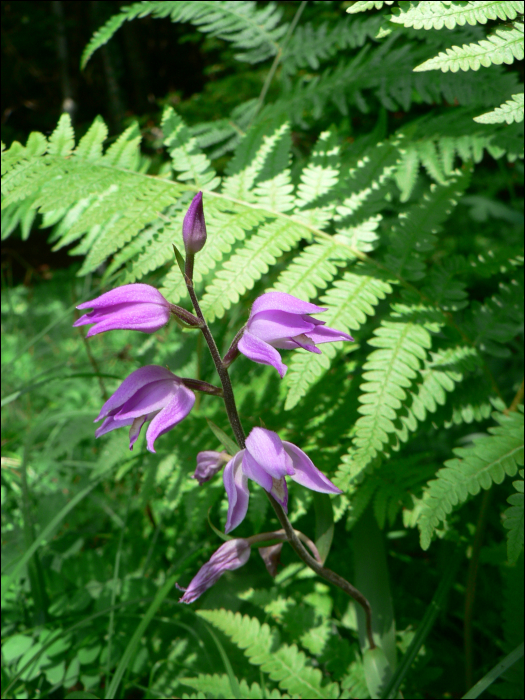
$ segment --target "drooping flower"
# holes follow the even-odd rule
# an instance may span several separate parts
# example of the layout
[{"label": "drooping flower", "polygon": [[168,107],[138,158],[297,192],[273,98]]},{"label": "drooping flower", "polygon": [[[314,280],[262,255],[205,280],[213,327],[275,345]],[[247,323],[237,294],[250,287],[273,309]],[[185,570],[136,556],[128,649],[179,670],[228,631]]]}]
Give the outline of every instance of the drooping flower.
[{"label": "drooping flower", "polygon": [[246,440],[246,448],[238,452],[226,465],[223,477],[229,503],[225,532],[228,533],[239,525],[246,515],[249,500],[248,479],[254,480],[275,498],[287,512],[288,493],[285,476],[312,490],[324,493],[338,494],[342,493],[313,463],[301,449],[289,442],[281,440],[275,432],[263,428],[255,427]]},{"label": "drooping flower", "polygon": [[224,464],[228,462],[229,457],[225,451],[221,452],[213,451],[203,451],[198,453],[197,458],[197,467],[195,472],[193,478],[197,479],[200,485],[208,481],[221,469]]},{"label": "drooping flower", "polygon": [[157,289],[149,285],[137,283],[121,286],[103,294],[95,299],[80,304],[77,309],[93,308],[94,310],[84,315],[73,324],[74,327],[90,324],[96,324],[87,332],[87,338],[102,332],[113,330],[135,330],[147,333],[154,333],[168,322],[170,314],[170,304]]},{"label": "drooping flower", "polygon": [[183,238],[186,252],[194,254],[200,251],[205,244],[207,235],[202,200],[203,199],[202,192],[198,192],[193,199],[183,220]]},{"label": "drooping flower", "polygon": [[181,379],[164,367],[153,365],[148,365],[138,369],[128,376],[103,406],[99,415],[94,422],[105,420],[95,433],[97,438],[111,431],[124,426],[130,426],[130,451],[136,441],[145,422],[151,421],[146,433],[147,449],[155,453],[154,445],[155,440],[185,418],[191,410],[195,401],[195,394],[184,385]]},{"label": "drooping flower", "polygon": [[239,539],[230,540],[221,545],[206,564],[204,564],[190,583],[187,589],[180,589],[185,591],[179,602],[187,603],[191,603],[198,599],[205,591],[215,584],[225,571],[230,570],[234,570],[246,564],[250,556],[250,543],[245,539]]},{"label": "drooping flower", "polygon": [[321,353],[317,345],[323,343],[341,341],[353,341],[352,337],[346,333],[326,326],[324,322],[310,316],[328,310],[282,292],[268,292],[257,298],[253,304],[245,330],[238,343],[238,350],[254,362],[270,365],[276,368],[282,378],[286,373],[287,367],[282,361],[278,349],[294,349],[301,348],[317,354]]}]

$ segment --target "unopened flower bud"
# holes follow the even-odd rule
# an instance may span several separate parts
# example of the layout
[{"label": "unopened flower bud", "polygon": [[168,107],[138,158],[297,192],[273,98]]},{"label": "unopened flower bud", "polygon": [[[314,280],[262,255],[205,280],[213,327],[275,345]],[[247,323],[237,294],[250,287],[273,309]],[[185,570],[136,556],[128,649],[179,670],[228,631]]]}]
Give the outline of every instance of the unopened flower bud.
[{"label": "unopened flower bud", "polygon": [[184,218],[183,225],[183,237],[185,248],[187,254],[194,254],[200,251],[206,243],[206,227],[203,208],[202,197],[202,192],[198,192],[193,199]]},{"label": "unopened flower bud", "polygon": [[280,562],[280,556],[283,544],[282,542],[277,544],[259,548],[259,553],[264,562],[269,573],[274,579],[277,573],[277,567]]},{"label": "unopened flower bud", "polygon": [[193,478],[197,479],[200,485],[210,480],[222,467],[230,459],[226,452],[206,451],[198,452],[197,459],[197,467],[195,472]]}]

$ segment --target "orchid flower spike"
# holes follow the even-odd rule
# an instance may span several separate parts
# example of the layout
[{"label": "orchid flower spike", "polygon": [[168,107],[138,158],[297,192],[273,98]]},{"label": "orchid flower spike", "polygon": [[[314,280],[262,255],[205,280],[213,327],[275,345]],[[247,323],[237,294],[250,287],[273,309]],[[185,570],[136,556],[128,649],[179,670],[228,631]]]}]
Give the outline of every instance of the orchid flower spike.
[{"label": "orchid flower spike", "polygon": [[230,458],[225,451],[221,452],[211,451],[203,451],[198,453],[197,458],[197,468],[192,478],[197,479],[200,485],[202,485],[214,476]]},{"label": "orchid flower spike", "polygon": [[352,337],[346,333],[327,327],[324,322],[313,318],[310,314],[317,314],[328,310],[282,292],[268,292],[257,298],[254,303],[244,332],[238,343],[238,350],[254,362],[274,366],[282,378],[286,374],[287,368],[276,349],[294,349],[301,348],[317,354],[322,353],[316,346],[321,343],[341,341],[353,341]]},{"label": "orchid flower spike", "polygon": [[96,438],[109,432],[124,426],[131,426],[129,435],[131,451],[145,422],[151,421],[146,433],[147,449],[154,453],[154,443],[157,438],[168,431],[187,416],[193,407],[195,400],[195,394],[184,385],[181,379],[164,367],[153,365],[148,365],[138,369],[128,376],[117,390],[103,406],[99,415],[94,422],[105,420],[95,433]]},{"label": "orchid flower spike", "polygon": [[183,220],[183,237],[186,253],[194,254],[200,251],[206,243],[207,234],[202,200],[203,198],[202,192],[198,192],[193,199]]},{"label": "orchid flower spike", "polygon": [[180,589],[185,591],[179,602],[187,603],[191,603],[198,599],[205,591],[215,584],[225,571],[230,570],[234,570],[246,564],[250,556],[250,543],[245,539],[239,539],[230,540],[221,545],[206,564],[204,564],[190,583],[187,589]]},{"label": "orchid flower spike", "polygon": [[323,493],[341,494],[342,493],[313,463],[301,449],[289,442],[281,440],[275,432],[263,428],[255,427],[246,440],[246,448],[240,451],[229,461],[224,470],[223,479],[229,502],[225,532],[230,532],[242,522],[247,512],[249,496],[248,479],[254,480],[275,498],[287,513],[288,490],[284,476],[288,476],[293,480],[309,489]]},{"label": "orchid flower spike", "polygon": [[74,327],[90,324],[96,324],[87,332],[87,337],[110,330],[136,330],[146,333],[154,333],[168,322],[170,315],[170,304],[155,287],[145,284],[130,284],[113,289],[90,301],[85,302],[76,307],[80,309],[93,308],[94,310],[84,315],[73,324]]}]

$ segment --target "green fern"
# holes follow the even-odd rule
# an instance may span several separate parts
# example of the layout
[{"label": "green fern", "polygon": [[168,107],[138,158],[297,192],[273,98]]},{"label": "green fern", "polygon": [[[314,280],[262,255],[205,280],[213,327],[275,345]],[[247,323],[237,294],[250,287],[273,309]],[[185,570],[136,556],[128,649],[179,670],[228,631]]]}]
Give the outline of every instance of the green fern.
[{"label": "green fern", "polygon": [[476,439],[470,447],[454,449],[457,458],[449,460],[437,474],[437,479],[430,482],[419,513],[418,524],[421,535],[421,545],[423,549],[428,549],[433,534],[439,524],[446,521],[448,515],[455,506],[466,501],[469,496],[478,494],[481,488],[488,489],[493,483],[500,484],[506,475],[513,476],[517,473],[519,465],[523,465],[523,410],[520,406],[520,411],[506,415],[502,413],[495,413],[494,418],[500,425],[489,429],[490,435]]},{"label": "green fern", "polygon": [[[353,272],[346,272],[341,280],[336,281],[325,296],[321,297],[321,304],[328,309],[323,315],[323,320],[330,326],[349,333],[357,331],[367,318],[375,313],[374,307],[393,290],[388,281],[378,278],[377,273],[364,266],[358,265]],[[316,355],[300,351],[294,353],[286,378],[287,394],[284,410],[292,409],[310,389],[326,372],[342,343],[325,344],[322,354]]]},{"label": "green fern", "polygon": [[213,2],[204,0],[190,1],[142,2],[121,8],[121,14],[113,16],[95,33],[83,52],[81,63],[83,69],[95,51],[109,41],[124,22],[140,17],[151,15],[156,18],[169,16],[172,22],[192,23],[199,31],[229,42],[237,52],[235,56],[237,60],[255,63],[262,61],[276,54],[279,49],[279,42],[286,32],[289,25],[280,22],[282,11],[273,3],[268,4],[265,8],[259,9],[254,2],[238,1]]},{"label": "green fern", "polygon": [[498,65],[503,63],[511,64],[516,60],[522,59],[524,55],[524,46],[523,25],[515,24],[512,29],[498,29],[495,34],[475,44],[464,45],[460,48],[455,46],[416,67],[413,71],[425,71],[439,69],[445,72],[449,71],[453,72],[471,70],[477,70],[482,66]]},{"label": "green fern", "polygon": [[524,12],[524,4],[520,1],[489,1],[468,2],[458,3],[429,1],[410,3],[407,9],[404,3],[392,10],[391,22],[416,29],[441,29],[445,27],[452,30],[456,25],[462,26],[466,23],[473,25],[478,23],[486,24],[488,20],[512,20]]},{"label": "green fern", "polygon": [[509,531],[507,534],[507,543],[508,559],[511,564],[515,564],[524,546],[524,469],[519,472],[521,479],[512,483],[518,493],[510,496],[507,500],[511,507],[505,511],[504,527]]},{"label": "green fern", "polygon": [[339,694],[339,687],[337,683],[322,684],[322,676],[320,671],[308,665],[306,656],[293,645],[282,644],[276,648],[277,639],[267,624],[261,625],[257,619],[223,610],[201,610],[196,613],[218,628],[231,638],[233,643],[243,650],[251,664],[258,665],[274,681],[279,683],[279,687],[293,695],[311,698],[337,698]]},{"label": "green fern", "polygon": [[512,98],[493,110],[474,118],[474,121],[481,123],[498,123],[505,122],[508,124],[515,122],[520,123],[524,118],[524,93],[512,95]]},{"label": "green fern", "polygon": [[407,391],[417,377],[421,365],[426,359],[428,350],[431,346],[430,334],[422,327],[411,322],[403,323],[384,320],[368,344],[380,348],[369,355],[363,368],[365,383],[360,386],[362,393],[359,399],[361,406],[357,409],[361,415],[352,430],[353,436],[353,446],[349,454],[344,456],[338,472],[338,483],[348,485],[348,479],[361,478],[370,463],[384,451],[396,429],[395,421],[399,410],[407,398]]},{"label": "green fern", "polygon": [[[229,678],[226,674],[200,674],[195,678],[190,678],[182,677],[178,678],[178,683],[189,686],[202,693],[205,693],[215,698],[231,698],[232,691]],[[276,689],[269,691],[267,689],[263,690],[257,683],[252,683],[251,688],[244,679],[239,682],[239,687],[243,698],[256,700],[264,698],[277,699],[290,697],[286,694],[282,694]]]},{"label": "green fern", "polygon": [[385,5],[392,5],[394,4],[393,0],[388,0],[385,2],[379,1],[375,1],[357,0],[352,6],[347,9],[347,13],[356,13],[366,11],[370,9],[381,9]]}]

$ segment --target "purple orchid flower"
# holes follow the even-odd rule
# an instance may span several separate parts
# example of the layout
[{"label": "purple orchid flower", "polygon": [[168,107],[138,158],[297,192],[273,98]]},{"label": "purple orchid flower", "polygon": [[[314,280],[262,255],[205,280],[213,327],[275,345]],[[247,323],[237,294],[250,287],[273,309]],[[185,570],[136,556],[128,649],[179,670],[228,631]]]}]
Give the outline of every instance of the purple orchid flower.
[{"label": "purple orchid flower", "polygon": [[79,304],[78,309],[91,308],[95,309],[80,318],[72,325],[76,327],[88,324],[96,324],[87,332],[87,338],[102,332],[119,329],[137,330],[146,333],[154,333],[168,322],[170,314],[170,304],[156,288],[146,284],[130,284],[113,289],[90,301]]},{"label": "purple orchid flower", "polygon": [[247,512],[249,496],[248,479],[254,480],[275,498],[287,513],[288,494],[285,476],[312,490],[324,493],[340,494],[342,493],[321,471],[316,468],[311,460],[301,449],[289,442],[281,440],[275,432],[263,428],[255,427],[246,440],[246,448],[238,452],[226,465],[223,477],[229,503],[225,533],[230,532],[242,522]]},{"label": "purple orchid flower", "polygon": [[234,570],[246,564],[250,556],[250,543],[245,539],[239,539],[230,540],[221,545],[206,564],[204,564],[190,583],[187,589],[179,589],[185,591],[179,602],[187,603],[191,603],[198,599],[205,591],[215,584],[225,571],[230,570]]},{"label": "purple orchid flower", "polygon": [[207,234],[203,208],[203,197],[202,192],[198,192],[193,199],[183,220],[183,238],[186,252],[192,254],[199,252],[206,243]]},{"label": "purple orchid flower", "polygon": [[322,353],[316,346],[322,343],[341,341],[353,341],[352,337],[346,333],[326,326],[324,322],[310,316],[328,310],[301,300],[289,294],[278,292],[268,292],[257,298],[254,303],[244,332],[238,343],[238,350],[254,362],[270,365],[276,368],[282,378],[286,375],[287,368],[276,349],[294,349],[301,348],[317,354]]},{"label": "purple orchid flower", "polygon": [[117,390],[103,406],[95,422],[105,419],[95,433],[96,438],[120,427],[130,426],[130,451],[136,441],[145,422],[151,421],[146,433],[147,449],[154,453],[154,443],[157,438],[168,431],[187,416],[194,405],[195,397],[194,393],[184,385],[181,379],[164,367],[153,365],[148,365],[138,369],[128,376]]},{"label": "purple orchid flower", "polygon": [[198,453],[197,458],[197,468],[192,478],[197,479],[200,485],[201,485],[210,480],[222,467],[229,460],[229,456],[225,451],[221,452],[211,451],[203,451]]}]

